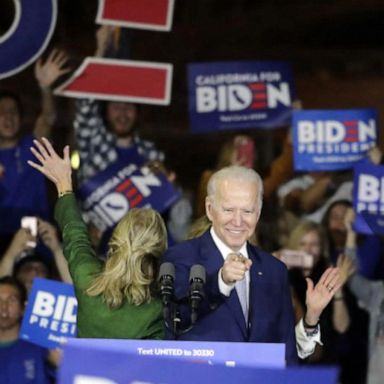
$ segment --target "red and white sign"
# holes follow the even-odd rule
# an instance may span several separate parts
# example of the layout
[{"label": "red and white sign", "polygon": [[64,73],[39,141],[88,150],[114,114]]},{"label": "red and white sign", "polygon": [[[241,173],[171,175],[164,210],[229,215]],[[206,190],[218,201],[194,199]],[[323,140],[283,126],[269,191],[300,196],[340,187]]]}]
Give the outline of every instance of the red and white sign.
[{"label": "red and white sign", "polygon": [[164,105],[169,105],[171,96],[171,83],[173,67],[172,64],[140,61],[87,57],[71,78],[55,90],[55,94],[69,97],[84,98],[89,98],[149,104]]},{"label": "red and white sign", "polygon": [[174,0],[99,0],[99,5],[96,22],[100,24],[143,29],[147,29],[161,31],[170,31],[172,24],[174,5]]}]

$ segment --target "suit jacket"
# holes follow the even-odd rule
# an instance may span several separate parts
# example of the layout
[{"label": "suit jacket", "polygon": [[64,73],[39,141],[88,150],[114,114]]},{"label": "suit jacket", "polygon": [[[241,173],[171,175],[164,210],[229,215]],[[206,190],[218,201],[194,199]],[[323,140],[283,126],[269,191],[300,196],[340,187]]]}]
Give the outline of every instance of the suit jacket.
[{"label": "suit jacket", "polygon": [[[271,255],[247,243],[248,254],[253,263],[250,272],[249,321],[247,327],[235,288],[228,298],[219,292],[218,281],[218,271],[223,265],[223,259],[211,236],[209,230],[200,237],[183,242],[171,248],[165,253],[163,261],[172,262],[176,267],[175,286],[175,296],[180,302],[181,330],[189,330],[177,336],[180,340],[209,341],[222,341],[276,343],[286,343],[286,364],[297,364],[297,354],[294,327],[294,317],[289,287],[287,270],[284,264]],[[189,276],[191,265],[200,264],[205,267],[207,275],[205,287],[205,296],[200,305],[196,324],[190,329],[190,310],[187,300],[189,288]]]}]

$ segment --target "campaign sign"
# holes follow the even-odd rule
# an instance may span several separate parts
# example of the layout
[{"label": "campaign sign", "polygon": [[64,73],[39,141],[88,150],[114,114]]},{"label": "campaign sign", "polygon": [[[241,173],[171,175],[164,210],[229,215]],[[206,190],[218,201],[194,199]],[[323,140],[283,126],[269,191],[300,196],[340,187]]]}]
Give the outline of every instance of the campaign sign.
[{"label": "campaign sign", "polygon": [[63,359],[59,371],[59,384],[118,384],[137,383],[178,384],[182,382],[186,384],[209,383],[231,384],[235,383],[250,384],[260,383],[277,384],[333,384],[337,383],[337,368],[291,368],[287,369],[275,368],[230,367],[223,365],[214,365],[177,360],[170,358],[150,356],[140,356],[128,351],[103,347],[69,344],[64,347]]},{"label": "campaign sign", "polygon": [[19,72],[35,61],[41,54],[47,46],[53,33],[56,24],[57,12],[57,0],[13,0],[15,14],[10,29],[0,36],[0,79],[11,76]]},{"label": "campaign sign", "polygon": [[384,234],[384,217],[380,215],[374,214],[372,214],[368,211],[362,211],[360,214],[368,225],[370,229],[375,235],[379,235],[383,236]]},{"label": "campaign sign", "polygon": [[284,62],[240,61],[238,62],[227,62],[193,63],[188,65],[189,111],[191,128],[193,132],[204,132],[233,129],[252,128],[275,128],[290,124],[292,102],[295,98],[291,68],[289,64]]},{"label": "campaign sign", "polygon": [[73,285],[40,278],[34,278],[33,285],[28,300],[27,306],[25,310],[19,337],[25,340],[47,348],[55,348],[64,343],[70,338],[76,336],[77,301],[75,295]]},{"label": "campaign sign", "polygon": [[239,366],[260,367],[285,368],[285,344],[281,343],[251,343],[229,342],[176,341],[172,340],[131,340],[81,339],[72,339],[68,344],[88,348],[105,348],[109,350],[123,351],[140,356],[169,357],[193,362],[212,365],[219,364],[232,367]]},{"label": "campaign sign", "polygon": [[96,21],[101,24],[144,29],[162,31],[168,31],[171,29],[174,6],[174,0],[99,0],[99,6]]},{"label": "campaign sign", "polygon": [[358,162],[363,159],[371,148],[376,145],[377,137],[377,112],[372,109],[360,109],[358,110],[316,110],[294,111],[292,119],[294,150],[294,166],[296,171],[325,171],[342,170],[351,168]]},{"label": "campaign sign", "polygon": [[102,231],[113,228],[128,211],[130,209],[136,207],[149,207],[154,209],[161,213],[167,209],[180,198],[180,194],[162,173],[156,174],[152,173],[147,167],[141,167],[135,164],[123,165],[119,163],[114,163],[105,170],[99,173],[81,185],[78,189],[77,194],[82,202],[82,209],[85,221],[92,221],[96,227]]},{"label": "campaign sign", "polygon": [[[357,232],[367,234],[371,234],[379,230],[379,234],[383,232],[382,226],[384,225],[384,166],[362,163],[364,164],[359,164],[354,167],[354,181],[353,202],[353,206],[356,213],[356,218],[354,227]],[[376,230],[372,230],[372,224]]]},{"label": "campaign sign", "polygon": [[161,105],[169,105],[171,97],[171,86],[173,66],[171,64],[163,63],[137,61],[127,60],[87,57],[71,77],[53,91],[57,95],[79,98],[89,98],[105,100]]}]

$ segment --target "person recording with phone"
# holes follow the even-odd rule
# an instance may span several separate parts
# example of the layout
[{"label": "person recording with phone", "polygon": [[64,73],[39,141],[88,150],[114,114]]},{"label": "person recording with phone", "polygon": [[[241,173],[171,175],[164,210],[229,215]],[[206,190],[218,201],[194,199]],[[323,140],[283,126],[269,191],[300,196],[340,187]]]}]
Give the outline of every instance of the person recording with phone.
[{"label": "person recording with phone", "polygon": [[[187,295],[190,288],[188,275],[193,265],[202,265],[206,271],[205,294],[200,304],[197,321],[191,326],[191,309],[189,305],[180,303],[181,329],[176,335],[170,335],[182,340],[286,343],[286,364],[295,364],[298,360],[298,352],[296,348],[295,326],[286,266],[278,260],[250,243],[261,213],[263,188],[261,178],[254,170],[239,166],[230,166],[215,172],[208,181],[206,204],[206,214],[211,223],[210,227],[199,237],[185,241],[169,249],[163,257],[163,261],[174,264],[176,270],[175,289],[175,297],[180,300]],[[330,300],[339,285],[338,269],[330,268],[315,287],[312,281],[308,281],[308,308],[304,326],[309,333],[298,339],[300,357],[306,357],[314,350],[312,340],[308,343],[311,333],[317,329],[318,320],[323,308]]]},{"label": "person recording with phone", "polygon": [[[3,276],[13,275],[23,284],[28,292],[31,290],[34,277],[47,278],[59,278],[62,282],[72,283],[67,264],[63,254],[63,249],[55,226],[49,222],[37,217],[23,217],[21,221],[21,226],[12,239],[0,262],[0,277]],[[41,253],[36,247],[41,244],[46,247],[50,253],[51,258]]]},{"label": "person recording with phone", "polygon": [[158,273],[158,260],[167,247],[167,237],[164,223],[158,212],[148,208],[133,208],[122,218],[114,229],[109,244],[107,259],[105,263],[98,258],[92,246],[87,227],[82,218],[73,192],[70,159],[68,146],[64,147],[63,158],[59,157],[48,140],[44,138],[40,141],[35,140],[31,150],[38,162],[28,161],[29,165],[44,175],[55,184],[58,194],[55,210],[55,217],[62,231],[64,254],[67,261],[74,286],[78,305],[77,325],[78,337],[91,338],[140,339],[161,339],[165,336],[162,313],[162,305],[157,293],[156,284]]}]

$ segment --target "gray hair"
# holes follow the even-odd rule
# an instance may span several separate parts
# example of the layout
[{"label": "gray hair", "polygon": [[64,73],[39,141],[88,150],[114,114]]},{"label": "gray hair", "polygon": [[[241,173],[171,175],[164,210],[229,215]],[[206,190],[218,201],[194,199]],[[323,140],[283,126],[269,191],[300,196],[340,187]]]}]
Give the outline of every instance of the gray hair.
[{"label": "gray hair", "polygon": [[218,183],[222,181],[227,179],[244,181],[256,184],[257,192],[257,205],[260,211],[262,207],[263,197],[263,185],[262,180],[259,174],[253,169],[241,166],[233,165],[235,166],[231,166],[225,167],[214,173],[210,178],[208,182],[207,189],[207,195],[209,199],[213,202],[214,197],[216,193]]}]

